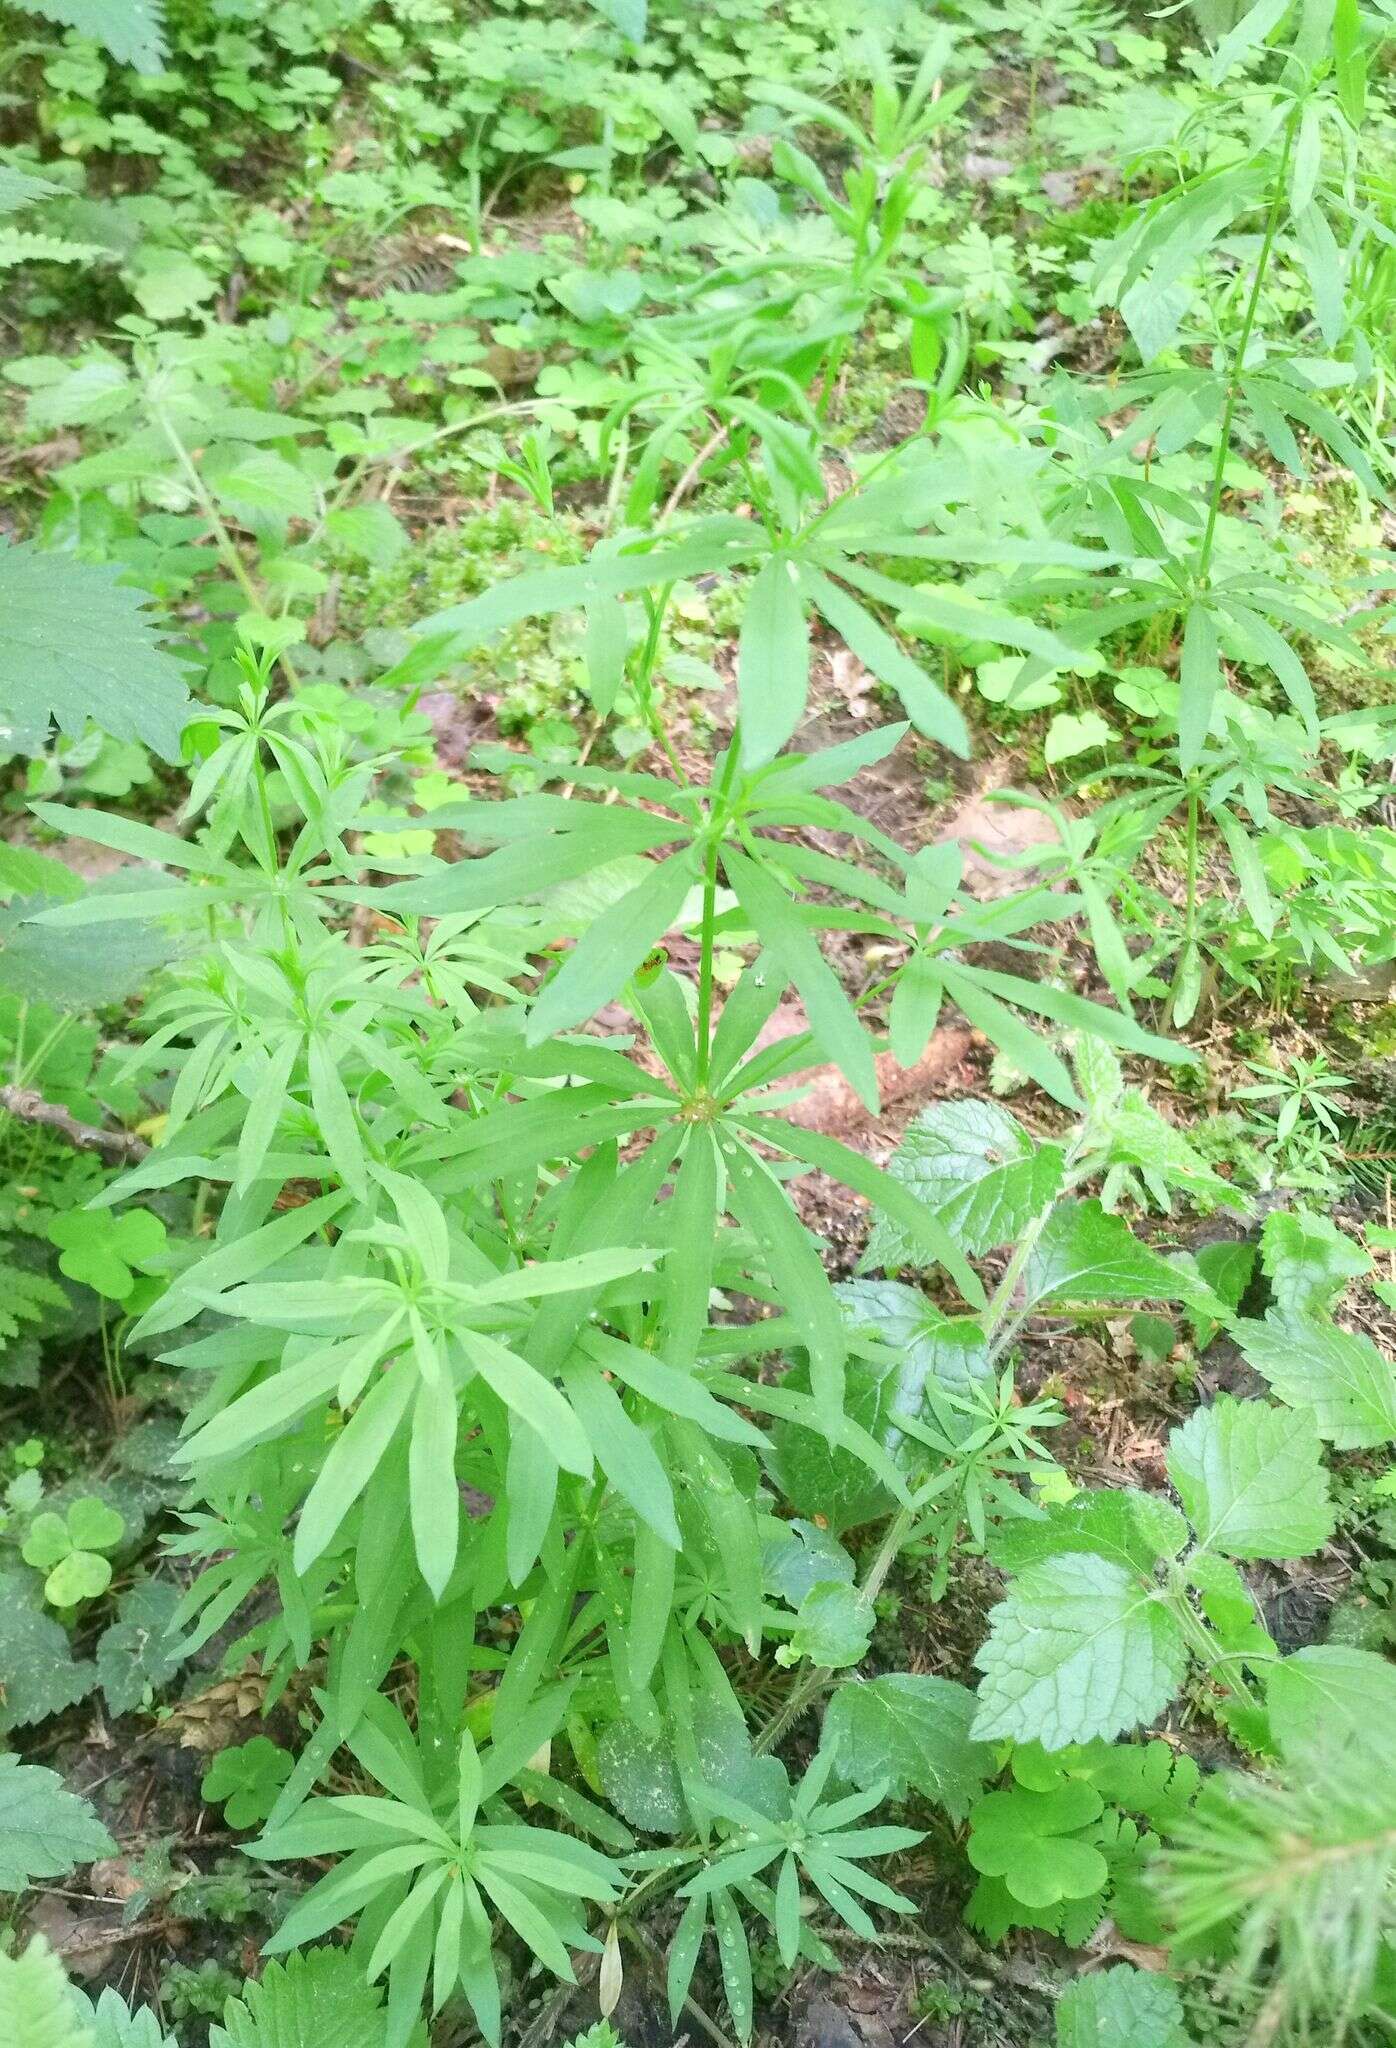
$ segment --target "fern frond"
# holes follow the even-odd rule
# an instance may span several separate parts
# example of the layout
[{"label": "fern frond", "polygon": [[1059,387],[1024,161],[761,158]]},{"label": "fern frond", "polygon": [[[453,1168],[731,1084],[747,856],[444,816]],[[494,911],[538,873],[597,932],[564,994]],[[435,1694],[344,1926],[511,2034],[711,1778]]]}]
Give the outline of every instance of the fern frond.
[{"label": "fern frond", "polygon": [[106,253],[95,245],[67,241],[58,237],[8,228],[0,232],[0,268],[14,267],[20,264],[39,261],[69,263],[94,260]]},{"label": "fern frond", "polygon": [[8,214],[22,209],[43,198],[57,196],[63,189],[44,178],[22,171],[12,166],[0,164],[0,214]]},{"label": "fern frond", "polygon": [[1161,1896],[1180,1937],[1189,1943],[1229,1931],[1241,1974],[1250,1981],[1272,1971],[1271,2009],[1282,2009],[1301,2032],[1321,2022],[1324,2040],[1337,2040],[1369,2003],[1385,1944],[1396,1932],[1396,1731],[1390,1731],[1384,1768],[1365,1744],[1341,1753],[1317,1749],[1281,1779],[1222,1773],[1209,1782],[1192,1813],[1181,1821],[1158,1868]]},{"label": "fern frond", "polygon": [[62,1288],[45,1274],[15,1263],[9,1255],[10,1248],[0,1239],[0,1350],[19,1335],[23,1324],[41,1325],[51,1314],[67,1312],[68,1299]]}]

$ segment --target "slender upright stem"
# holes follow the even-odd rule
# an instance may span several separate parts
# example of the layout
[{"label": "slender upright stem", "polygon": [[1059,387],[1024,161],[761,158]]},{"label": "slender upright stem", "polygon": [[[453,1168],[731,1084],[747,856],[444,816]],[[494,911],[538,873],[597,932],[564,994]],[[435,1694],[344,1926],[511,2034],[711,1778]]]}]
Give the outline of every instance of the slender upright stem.
[{"label": "slender upright stem", "polygon": [[1251,339],[1264,282],[1271,261],[1285,195],[1289,163],[1303,109],[1303,101],[1297,96],[1286,125],[1262,242],[1228,376],[1225,404],[1213,464],[1207,519],[1196,569],[1197,586],[1205,588],[1210,572],[1230,444]]},{"label": "slender upright stem", "polygon": [[[1013,1302],[1020,1280],[1059,1199],[1055,1195],[1027,1225],[988,1303],[981,1322],[989,1362],[997,1362],[1021,1318],[1012,1316]],[[901,1507],[894,1515],[861,1580],[860,1589],[869,1604],[876,1599],[897,1556],[913,1534],[920,1515],[915,1504]],[[766,1753],[834,1678],[833,1671],[817,1667],[811,1669],[760,1731],[753,1744],[756,1753]],[[1078,1148],[1067,1155],[1065,1171],[1068,1185]]]},{"label": "slender upright stem", "polygon": [[[705,856],[696,1029],[697,1054],[696,1078],[699,1088],[706,1087],[711,1071],[711,1051],[717,879],[720,850],[720,834],[714,829]],[[738,729],[733,730],[717,791],[719,806],[728,796],[735,775],[740,741]]]},{"label": "slender upright stem", "polygon": [[696,1028],[696,1081],[700,1089],[707,1085],[711,1068],[711,1023],[713,1000],[716,899],[719,847],[715,836],[708,846],[705,857]]}]

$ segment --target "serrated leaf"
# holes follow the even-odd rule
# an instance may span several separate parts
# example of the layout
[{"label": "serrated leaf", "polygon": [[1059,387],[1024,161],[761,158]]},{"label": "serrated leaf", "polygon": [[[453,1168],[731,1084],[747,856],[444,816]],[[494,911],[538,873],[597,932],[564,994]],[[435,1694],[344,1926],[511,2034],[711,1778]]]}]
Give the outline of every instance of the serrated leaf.
[{"label": "serrated leaf", "polygon": [[1266,1220],[1261,1233],[1261,1266],[1270,1283],[1274,1310],[1287,1317],[1328,1311],[1350,1279],[1363,1276],[1370,1270],[1371,1258],[1327,1217],[1306,1211],[1275,1211]]},{"label": "serrated leaf", "polygon": [[229,465],[212,467],[208,479],[218,500],[231,508],[237,516],[254,521],[260,517],[314,519],[320,503],[314,480],[296,465],[269,451],[238,449]]},{"label": "serrated leaf", "polygon": [[597,1768],[607,1799],[631,1826],[649,1833],[676,1834],[686,1826],[688,1815],[672,1744],[667,1736],[649,1736],[628,1722],[618,1721],[606,1728],[597,1745]]},{"label": "serrated leaf", "polygon": [[1106,1211],[1097,1198],[1061,1202],[1049,1220],[1030,1259],[1024,1277],[1025,1295],[1034,1304],[1050,1301],[1085,1302],[1175,1300],[1213,1312],[1222,1308],[1187,1254],[1163,1255],[1136,1237],[1122,1217]]},{"label": "serrated leaf", "polygon": [[0,545],[0,741],[6,725],[13,729],[9,747],[30,751],[19,736],[37,733],[41,742],[52,721],[72,736],[81,734],[89,720],[113,737],[143,741],[165,759],[176,759],[189,702],[181,667],[162,647],[143,592],[121,585],[119,568],[46,553],[28,542]]},{"label": "serrated leaf", "polygon": [[170,1623],[181,1598],[178,1588],[164,1580],[148,1579],[132,1587],[118,1602],[117,1617],[99,1639],[96,1652],[97,1671],[109,1713],[118,1714],[136,1709],[173,1677],[184,1661],[184,1653],[172,1644],[169,1633]]},{"label": "serrated leaf", "polygon": [[42,1936],[35,1936],[19,1956],[0,1953],[0,2039],[7,2048],[93,2048],[93,2037],[72,1998],[62,1966],[49,1949]]},{"label": "serrated leaf", "polygon": [[1291,1406],[1312,1411],[1320,1436],[1340,1449],[1372,1447],[1396,1440],[1396,1370],[1368,1337],[1316,1319],[1267,1317],[1263,1322],[1238,1323],[1235,1334],[1244,1358],[1265,1378],[1278,1398]]},{"label": "serrated leaf", "polygon": [[160,71],[166,51],[162,0],[20,0],[25,8],[97,42],[117,61],[147,74]]},{"label": "serrated leaf", "polygon": [[349,551],[363,558],[376,568],[390,567],[409,546],[409,538],[401,523],[386,504],[376,501],[368,501],[331,512],[326,519],[326,534]]},{"label": "serrated leaf", "polygon": [[347,1950],[320,1948],[289,1956],[285,1964],[270,1962],[259,1982],[247,1984],[240,1998],[228,2001],[221,2025],[209,2029],[209,2048],[352,2048],[381,2048],[385,2038],[385,2018],[380,1991],[366,1982],[361,1958]]},{"label": "serrated leaf", "polygon": [[1044,1559],[1068,1552],[1091,1551],[1146,1577],[1159,1559],[1175,1557],[1183,1550],[1189,1535],[1186,1521],[1164,1497],[1131,1489],[1090,1489],[1075,1496],[1071,1501],[1050,1506],[1040,1518],[1012,1518],[990,1532],[989,1552],[993,1562],[1003,1571],[1015,1574]]},{"label": "serrated leaf", "polygon": [[1056,2011],[1056,2048],[1187,2048],[1180,1995],[1168,1981],[1124,1963],[1080,1979],[1063,1992]]},{"label": "serrated leaf", "polygon": [[1390,1730],[1396,1725],[1396,1668],[1387,1658],[1372,1651],[1331,1643],[1308,1646],[1263,1668],[1271,1733],[1283,1759],[1300,1766],[1316,1752],[1370,1750],[1374,1771],[1388,1771]]},{"label": "serrated leaf", "polygon": [[[905,1439],[894,1417],[919,1414],[928,1378],[959,1394],[991,1377],[978,1327],[970,1322],[946,1323],[919,1292],[898,1282],[862,1279],[840,1284],[834,1290],[849,1328],[875,1333],[884,1348],[877,1359],[851,1357],[846,1368],[844,1412],[897,1460],[902,1456]],[[798,1511],[819,1521],[836,1535],[891,1509],[895,1504],[882,1480],[852,1451],[832,1444],[807,1427],[780,1421],[771,1432],[771,1468],[782,1493]],[[786,1384],[801,1391],[809,1389],[809,1370],[803,1363],[791,1369]]]},{"label": "serrated leaf", "polygon": [[1100,1736],[1108,1739],[1154,1719],[1177,1693],[1187,1669],[1187,1650],[1175,1619],[1161,1603],[1158,1587],[1097,1554],[1082,1552],[1048,1558],[1027,1568],[1012,1584],[1005,1599],[992,1611],[990,1636],[975,1660],[984,1675],[972,1734],[979,1740],[1039,1740],[1048,1750]]},{"label": "serrated leaf", "polygon": [[888,1799],[900,1800],[913,1790],[938,1803],[956,1822],[964,1819],[970,1803],[993,1768],[992,1751],[970,1737],[970,1727],[977,1707],[974,1695],[958,1683],[927,1675],[895,1672],[867,1682],[847,1681],[834,1693],[825,1715],[820,1747],[832,1751],[836,1774],[863,1790],[883,1782]]},{"label": "serrated leaf", "polygon": [[1233,1557],[1274,1559],[1305,1556],[1318,1549],[1334,1531],[1335,1517],[1313,1417],[1256,1400],[1239,1400],[1223,1393],[1169,1435],[1168,1473],[1202,1546]]},{"label": "serrated leaf", "polygon": [[[976,1256],[1014,1240],[1061,1186],[1062,1154],[1056,1145],[1038,1146],[1012,1115],[993,1101],[966,1099],[930,1105],[916,1116],[887,1165],[889,1175],[908,1188],[931,1209],[969,1255]],[[865,1267],[918,1266],[924,1258],[889,1217],[877,1215],[863,1262]]]},{"label": "serrated leaf", "polygon": [[93,1663],[73,1661],[67,1632],[43,1609],[33,1575],[15,1570],[0,1570],[0,1729],[30,1725],[83,1699],[97,1683],[96,1667]]},{"label": "serrated leaf", "polygon": [[180,2048],[174,2036],[165,2032],[153,2011],[147,2006],[132,2011],[116,1991],[109,1987],[102,1992],[95,2006],[75,1988],[70,1994],[91,2027],[92,2048]]},{"label": "serrated leaf", "polygon": [[92,1009],[119,1002],[146,986],[156,970],[176,956],[183,942],[167,923],[152,914],[141,918],[99,915],[102,900],[141,894],[158,903],[157,890],[179,888],[162,877],[132,870],[103,877],[85,891],[78,889],[93,920],[85,923],[80,944],[69,931],[35,921],[37,914],[54,904],[53,896],[11,902],[0,914],[0,990],[61,1009]]},{"label": "serrated leaf", "polygon": [[858,1663],[867,1651],[874,1620],[871,1601],[855,1586],[840,1580],[823,1580],[812,1587],[801,1604],[796,1624],[781,1662],[806,1659],[819,1668],[836,1669]]},{"label": "serrated leaf", "polygon": [[35,1878],[65,1875],[78,1866],[115,1853],[115,1842],[89,1803],[68,1790],[56,1772],[21,1763],[14,1754],[0,1755],[0,1892],[19,1892]]}]

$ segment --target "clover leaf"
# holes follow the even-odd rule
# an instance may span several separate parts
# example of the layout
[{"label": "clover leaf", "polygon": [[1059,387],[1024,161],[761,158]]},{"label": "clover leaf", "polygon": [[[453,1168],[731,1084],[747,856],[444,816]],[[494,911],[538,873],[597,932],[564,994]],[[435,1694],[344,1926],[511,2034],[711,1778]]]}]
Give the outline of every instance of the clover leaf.
[{"label": "clover leaf", "polygon": [[1106,1860],[1091,1842],[1077,1839],[1077,1831],[1100,1818],[1105,1806],[1099,1791],[1081,1779],[1064,1781],[1049,1791],[1037,1792],[1018,1786],[989,1792],[971,1808],[971,1833],[968,1852],[972,1865],[984,1875],[1002,1878],[1015,1901],[1033,1908],[1049,1907],[1066,1898],[1083,1898],[1102,1889],[1110,1877]]},{"label": "clover leaf", "polygon": [[112,1568],[108,1559],[99,1553],[115,1548],[126,1531],[122,1516],[99,1498],[87,1496],[74,1501],[65,1516],[50,1510],[35,1516],[21,1551],[25,1562],[46,1572],[44,1595],[50,1605],[66,1609],[103,1594],[111,1582]]},{"label": "clover leaf", "polygon": [[291,1755],[266,1736],[256,1736],[246,1743],[219,1753],[202,1781],[201,1794],[206,1802],[224,1803],[224,1819],[233,1828],[249,1828],[268,1818],[294,1763]]},{"label": "clover leaf", "polygon": [[125,1301],[136,1288],[136,1271],[149,1272],[157,1268],[166,1246],[165,1225],[151,1211],[133,1208],[116,1217],[110,1210],[77,1209],[55,1217],[48,1226],[49,1240],[60,1248],[59,1270],[70,1279],[87,1285],[108,1300]]}]

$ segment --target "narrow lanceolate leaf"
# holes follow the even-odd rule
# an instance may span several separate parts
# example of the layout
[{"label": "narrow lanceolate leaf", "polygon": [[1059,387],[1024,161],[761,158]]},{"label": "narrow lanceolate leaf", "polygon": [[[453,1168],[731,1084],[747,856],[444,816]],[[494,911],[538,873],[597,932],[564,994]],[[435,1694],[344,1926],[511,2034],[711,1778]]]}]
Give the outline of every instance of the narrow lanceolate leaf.
[{"label": "narrow lanceolate leaf", "polygon": [[804,709],[808,686],[809,640],[804,598],[795,567],[786,556],[775,555],[761,567],[749,588],[740,631],[738,670],[741,758],[747,768],[759,767],[773,759],[795,730]]},{"label": "narrow lanceolate leaf", "polygon": [[0,544],[0,734],[8,751],[35,752],[46,740],[51,720],[67,733],[80,735],[90,719],[101,731],[120,739],[141,740],[164,759],[175,759],[190,704],[180,664],[160,647],[158,630],[143,593],[120,582],[120,567],[81,561],[70,555],[43,552],[31,543]]},{"label": "narrow lanceolate leaf", "polygon": [[809,1353],[811,1386],[825,1427],[834,1431],[843,1413],[843,1370],[846,1351],[846,1327],[823,1266],[815,1240],[808,1233],[764,1162],[744,1147],[733,1147],[727,1161],[732,1209],[761,1249],[769,1277]]},{"label": "narrow lanceolate leaf", "polygon": [[527,1025],[527,1040],[532,1046],[584,1022],[617,993],[675,921],[695,880],[696,868],[693,850],[686,848],[655,865],[647,877],[592,923],[533,1007]]},{"label": "narrow lanceolate leaf", "polygon": [[750,1951],[746,1934],[737,1905],[727,1891],[719,1889],[712,1893],[711,1908],[717,1937],[724,1989],[731,2021],[740,2041],[746,2042],[751,2039],[754,2023],[753,1986]]},{"label": "narrow lanceolate leaf", "polygon": [[576,1358],[563,1368],[562,1381],[601,1470],[634,1512],[662,1542],[677,1551],[683,1542],[675,1519],[671,1485],[649,1435],[635,1424],[607,1380],[585,1360]]},{"label": "narrow lanceolate leaf", "polygon": [[823,1171],[861,1195],[888,1217],[901,1242],[909,1246],[912,1260],[942,1264],[967,1300],[980,1307],[985,1301],[983,1286],[964,1254],[962,1234],[954,1223],[935,1212],[917,1192],[838,1140],[789,1124],[752,1126],[764,1138]]},{"label": "narrow lanceolate leaf", "polygon": [[1207,735],[1213,703],[1221,682],[1217,625],[1208,607],[1196,602],[1187,613],[1184,629],[1180,673],[1179,734],[1180,762],[1185,771],[1197,766]]},{"label": "narrow lanceolate leaf", "polygon": [[812,1031],[821,1050],[838,1065],[867,1107],[876,1110],[878,1103],[876,1072],[868,1039],[846,994],[795,904],[764,868],[745,854],[724,847],[724,865],[743,910],[778,969],[802,996]]},{"label": "narrow lanceolate leaf", "polygon": [[1278,1559],[1305,1556],[1321,1547],[1334,1530],[1335,1516],[1313,1416],[1222,1394],[1208,1407],[1199,1409],[1169,1437],[1168,1474],[1203,1546],[1233,1557]]},{"label": "narrow lanceolate leaf", "polygon": [[686,1370],[692,1367],[708,1319],[716,1231],[719,1164],[710,1126],[696,1124],[690,1127],[663,1220],[669,1233],[669,1254],[663,1268],[661,1338],[663,1355],[672,1366]]},{"label": "narrow lanceolate leaf", "polygon": [[805,566],[801,572],[803,585],[827,623],[839,634],[850,651],[878,680],[895,690],[918,731],[965,759],[971,751],[965,720],[953,702],[914,659],[908,655],[872,614],[832,579]]},{"label": "narrow lanceolate leaf", "polygon": [[330,1451],[306,1499],[297,1528],[294,1555],[295,1569],[303,1574],[328,1547],[344,1519],[376,1471],[408,1410],[414,1379],[404,1363],[400,1364],[374,1384]]},{"label": "narrow lanceolate leaf", "polygon": [[1049,1750],[1098,1737],[1110,1740],[1139,1724],[1151,1722],[1178,1692],[1187,1668],[1187,1648],[1158,1588],[1121,1565],[1092,1553],[1078,1552],[1049,1557],[1021,1572],[991,1616],[991,1635],[975,1659],[984,1676],[972,1736],[981,1741],[1038,1739]]},{"label": "narrow lanceolate leaf", "polygon": [[455,1387],[445,1372],[418,1388],[409,1446],[409,1510],[417,1559],[424,1579],[438,1600],[444,1591],[455,1566],[459,1533],[460,1497],[456,1474],[457,1413]]}]

